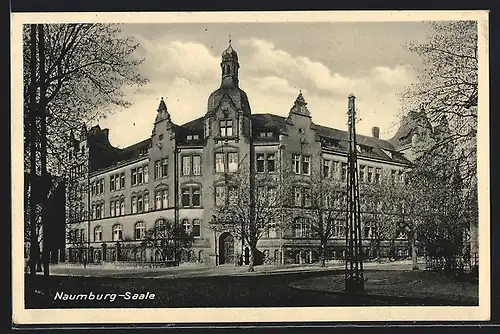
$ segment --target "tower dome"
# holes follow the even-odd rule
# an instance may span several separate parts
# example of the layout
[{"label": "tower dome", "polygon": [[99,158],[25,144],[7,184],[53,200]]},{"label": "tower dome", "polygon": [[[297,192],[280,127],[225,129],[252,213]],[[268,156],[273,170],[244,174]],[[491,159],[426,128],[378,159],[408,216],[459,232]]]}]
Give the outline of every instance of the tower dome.
[{"label": "tower dome", "polygon": [[231,40],[229,40],[229,46],[223,51],[222,56],[222,60],[225,61],[229,61],[233,60],[234,61],[238,61],[238,56],[237,52],[233,49],[231,44]]}]

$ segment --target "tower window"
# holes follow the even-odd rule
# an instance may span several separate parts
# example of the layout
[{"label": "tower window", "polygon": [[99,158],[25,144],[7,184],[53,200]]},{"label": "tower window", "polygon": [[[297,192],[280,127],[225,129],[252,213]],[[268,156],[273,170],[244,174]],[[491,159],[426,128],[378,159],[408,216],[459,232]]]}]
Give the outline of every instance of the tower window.
[{"label": "tower window", "polygon": [[223,137],[229,137],[233,136],[233,121],[230,119],[224,119],[226,120],[221,120],[219,124],[220,126],[220,135]]}]

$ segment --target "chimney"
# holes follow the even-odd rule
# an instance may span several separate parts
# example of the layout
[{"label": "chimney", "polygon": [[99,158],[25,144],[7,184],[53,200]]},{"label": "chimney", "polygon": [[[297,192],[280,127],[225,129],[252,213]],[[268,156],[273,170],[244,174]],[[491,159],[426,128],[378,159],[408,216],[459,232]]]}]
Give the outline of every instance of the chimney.
[{"label": "chimney", "polygon": [[379,138],[380,131],[379,127],[372,127],[372,136],[375,138]]}]

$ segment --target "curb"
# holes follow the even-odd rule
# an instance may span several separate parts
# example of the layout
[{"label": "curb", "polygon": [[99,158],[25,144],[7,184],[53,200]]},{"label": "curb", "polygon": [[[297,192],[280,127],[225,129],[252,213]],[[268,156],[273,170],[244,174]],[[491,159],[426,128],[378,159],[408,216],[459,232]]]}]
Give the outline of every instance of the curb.
[{"label": "curb", "polygon": [[[192,275],[176,275],[174,274],[169,276],[167,271],[164,276],[141,276],[140,279],[175,279],[192,278],[213,277],[236,276],[242,277],[249,276],[269,276],[290,274],[311,273],[323,273],[338,270],[338,268],[327,268],[323,269],[294,270],[273,271],[269,271],[261,272],[257,271],[253,272],[219,273],[203,274],[205,273],[195,273]],[[51,276],[63,277],[67,277],[98,278],[103,278],[126,279],[133,278],[133,274],[129,274],[126,276],[120,276],[120,274],[114,275],[82,275],[60,274],[51,274]]]}]

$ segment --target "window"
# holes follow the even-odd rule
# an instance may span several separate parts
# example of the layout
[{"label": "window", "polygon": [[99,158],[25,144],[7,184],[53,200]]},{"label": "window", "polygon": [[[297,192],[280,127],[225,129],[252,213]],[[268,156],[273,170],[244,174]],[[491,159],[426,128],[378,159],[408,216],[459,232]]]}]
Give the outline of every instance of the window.
[{"label": "window", "polygon": [[188,219],[183,219],[182,223],[184,231],[186,234],[190,234],[191,232],[191,225]]},{"label": "window", "polygon": [[268,153],[267,156],[267,171],[270,172],[274,172],[275,170],[275,154],[273,153]]},{"label": "window", "polygon": [[345,237],[346,222],[344,220],[336,219],[338,220],[334,220],[331,224],[332,228],[332,237],[337,238],[341,238]]},{"label": "window", "polygon": [[201,175],[201,156],[197,155],[192,157],[193,175]]},{"label": "window", "polygon": [[268,224],[267,229],[267,231],[266,236],[269,238],[276,238],[277,236],[276,223],[273,221],[272,221]]},{"label": "window", "polygon": [[294,188],[293,186],[294,198],[294,205],[297,207],[310,207],[312,204],[311,189],[306,187],[296,186]]},{"label": "window", "polygon": [[191,156],[183,156],[182,159],[182,174],[186,176],[191,174]]},{"label": "window", "polygon": [[132,168],[131,175],[131,185],[133,186],[137,185],[137,170],[135,167],[133,170]]},{"label": "window", "polygon": [[271,206],[275,206],[279,203],[275,203],[277,202],[277,196],[276,187],[268,187],[267,189],[267,193],[268,205]]},{"label": "window", "polygon": [[365,173],[366,167],[365,165],[360,165],[359,174],[359,180],[360,182],[364,182],[365,177]]},{"label": "window", "polygon": [[201,196],[200,189],[198,188],[194,189],[193,188],[192,197],[193,206],[200,206],[201,202]]},{"label": "window", "polygon": [[199,219],[195,219],[193,220],[192,229],[192,233],[194,237],[200,237],[201,235],[201,226],[200,221]]},{"label": "window", "polygon": [[226,198],[225,191],[225,186],[216,186],[215,189],[215,201],[216,206],[220,206],[225,205],[225,196]]},{"label": "window", "polygon": [[373,167],[368,167],[367,170],[367,181],[368,183],[372,183],[373,177]]},{"label": "window", "polygon": [[372,238],[372,226],[371,222],[365,222],[363,228],[363,238],[370,239],[368,238]]},{"label": "window", "polygon": [[149,211],[149,193],[147,192],[146,191],[143,195],[144,211],[147,212]]},{"label": "window", "polygon": [[300,168],[300,155],[296,154],[292,154],[292,167],[295,174],[300,174],[301,169]]},{"label": "window", "polygon": [[124,189],[125,187],[125,174],[123,171],[120,175],[120,189]]},{"label": "window", "polygon": [[307,156],[303,156],[302,159],[302,173],[306,175],[310,175],[310,165],[311,157]]},{"label": "window", "polygon": [[323,162],[323,177],[325,178],[329,178],[331,175],[331,161],[326,159],[324,159]]},{"label": "window", "polygon": [[295,174],[299,174],[310,175],[311,158],[312,157],[298,154],[292,154],[292,167],[293,171]]},{"label": "window", "polygon": [[312,203],[311,196],[311,189],[309,188],[304,188],[304,207],[311,207]]},{"label": "window", "polygon": [[378,185],[381,181],[381,169],[379,168],[375,168],[375,183],[378,183]]},{"label": "window", "polygon": [[155,222],[154,230],[155,236],[155,238],[159,238],[162,237],[165,231],[166,227],[165,220],[163,219],[159,219],[159,220]]},{"label": "window", "polygon": [[165,177],[168,175],[168,158],[162,158],[164,159],[156,160],[155,163],[155,168],[154,175],[155,179],[157,179]]},{"label": "window", "polygon": [[155,196],[155,208],[157,209],[161,209],[162,207],[162,196],[161,191],[156,191]]},{"label": "window", "polygon": [[264,132],[260,132],[259,135],[260,138],[272,138],[273,136],[273,132],[271,131],[262,131]]},{"label": "window", "polygon": [[114,207],[115,216],[119,216],[120,214],[120,202],[119,200],[115,200],[114,202],[112,201],[111,203]]},{"label": "window", "polygon": [[126,199],[122,198],[120,200],[120,215],[124,215],[125,213],[125,200]]},{"label": "window", "polygon": [[201,175],[201,156],[197,155],[188,155],[182,157],[182,175],[186,176],[191,175]]},{"label": "window", "polygon": [[102,241],[102,227],[100,226],[96,226],[94,229],[94,242],[98,242]]},{"label": "window", "polygon": [[193,139],[193,136],[191,135],[187,135],[186,137],[187,138],[185,139],[189,141]]},{"label": "window", "polygon": [[122,226],[119,224],[117,224],[113,226],[112,231],[112,237],[113,241],[120,241],[123,239]]},{"label": "window", "polygon": [[220,128],[220,136],[225,137],[232,137],[233,135],[233,121],[229,119],[225,119],[227,120],[221,120],[219,124]]},{"label": "window", "polygon": [[141,167],[137,168],[137,184],[142,184],[144,180],[143,179],[143,169],[144,168]]},{"label": "window", "polygon": [[114,201],[110,201],[110,216],[113,217],[115,216],[115,203]]},{"label": "window", "polygon": [[160,189],[162,190],[157,190],[155,193],[155,207],[157,210],[164,209],[168,208],[168,189]]},{"label": "window", "polygon": [[164,208],[168,208],[168,190],[166,189],[165,188],[162,192],[162,207]]},{"label": "window", "polygon": [[155,160],[155,176],[154,174],[155,179],[160,178],[162,174],[161,165],[161,160],[157,160],[156,162]]},{"label": "window", "polygon": [[297,206],[302,206],[302,188],[300,187],[294,187],[294,205]]},{"label": "window", "polygon": [[229,186],[228,189],[228,199],[229,205],[236,205],[238,201],[238,199],[237,188],[234,186]]},{"label": "window", "polygon": [[186,188],[182,190],[182,205],[183,207],[187,207],[190,206],[190,200],[191,192],[189,188]]},{"label": "window", "polygon": [[132,214],[137,213],[137,198],[136,196],[132,196],[131,201],[131,212],[134,213]]},{"label": "window", "polygon": [[115,179],[115,175],[111,175],[110,178],[110,191],[115,191],[116,188],[114,187],[116,186]]},{"label": "window", "polygon": [[347,179],[347,163],[342,162],[342,171],[341,178],[342,176],[342,181],[346,181]]},{"label": "window", "polygon": [[264,154],[260,153],[261,154],[257,154],[257,159],[256,157],[257,162],[256,164],[257,172],[260,173],[264,173],[264,170],[265,158]]},{"label": "window", "polygon": [[143,206],[143,198],[142,194],[140,195],[138,195],[137,200],[137,211],[139,212],[143,212],[144,207]]},{"label": "window", "polygon": [[310,225],[306,219],[302,218],[296,218],[294,224],[294,236],[300,238],[305,238],[310,236]]},{"label": "window", "polygon": [[238,153],[234,152],[230,152],[229,154],[228,152],[228,170],[230,173],[235,172],[238,170]]},{"label": "window", "polygon": [[196,186],[193,186],[189,187],[183,187],[181,193],[181,203],[183,207],[196,207],[201,205],[201,195],[200,188]]},{"label": "window", "polygon": [[226,153],[215,153],[215,169],[216,173],[223,173],[226,171],[230,172],[228,173],[236,172],[238,169],[239,162],[238,161],[238,153],[236,152],[230,152]]},{"label": "window", "polygon": [[146,226],[145,222],[138,222],[135,224],[134,233],[134,238],[135,240],[139,240],[144,239]]},{"label": "window", "polygon": [[215,169],[216,173],[223,173],[225,169],[224,167],[225,165],[225,154],[223,153],[216,153],[215,156]]},{"label": "window", "polygon": [[148,183],[149,181],[149,169],[147,165],[143,167],[144,183]]}]

